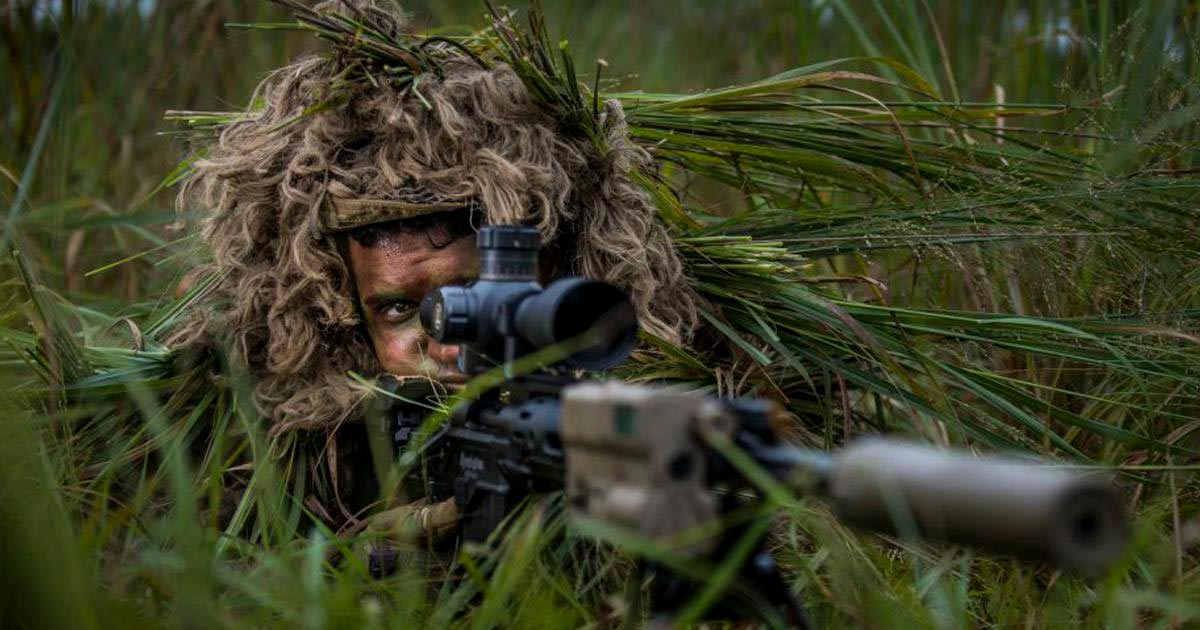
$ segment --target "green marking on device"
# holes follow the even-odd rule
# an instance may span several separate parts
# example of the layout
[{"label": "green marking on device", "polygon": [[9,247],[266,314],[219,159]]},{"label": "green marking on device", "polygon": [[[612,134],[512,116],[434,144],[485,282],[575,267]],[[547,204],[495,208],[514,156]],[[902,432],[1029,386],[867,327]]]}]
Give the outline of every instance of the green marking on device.
[{"label": "green marking on device", "polygon": [[631,436],[634,432],[634,411],[630,406],[622,404],[618,404],[615,409],[614,420],[614,429],[618,435],[624,437]]}]

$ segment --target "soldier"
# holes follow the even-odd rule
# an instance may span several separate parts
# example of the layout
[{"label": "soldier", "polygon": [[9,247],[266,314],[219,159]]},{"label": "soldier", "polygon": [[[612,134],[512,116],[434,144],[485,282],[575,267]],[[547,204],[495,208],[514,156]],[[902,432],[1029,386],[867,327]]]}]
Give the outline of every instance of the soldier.
[{"label": "soldier", "polygon": [[[631,168],[648,165],[650,157],[629,140],[618,102],[603,103],[602,142],[562,131],[551,113],[542,110],[515,72],[502,64],[487,68],[449,44],[435,42],[430,48],[438,67],[410,83],[345,81],[359,61],[346,53],[303,58],[271,73],[254,93],[255,108],[225,127],[195,162],[178,198],[178,210],[202,213],[200,229],[212,259],[199,273],[210,278],[202,304],[170,340],[176,347],[222,347],[233,365],[252,376],[254,399],[273,436],[316,435],[335,492],[309,504],[335,526],[356,527],[376,488],[350,460],[367,461],[358,424],[368,392],[350,374],[421,378],[452,387],[464,380],[455,367],[457,347],[439,345],[424,334],[416,317],[418,301],[431,288],[470,281],[476,269],[474,234],[481,223],[527,223],[541,229],[547,278],[569,273],[605,279],[631,292],[643,330],[672,342],[687,341],[696,323],[696,298],[647,193],[629,177]],[[405,19],[368,3],[339,0],[318,5],[317,15],[340,12],[381,33],[399,35]],[[453,511],[445,506],[417,513],[418,505],[383,511],[371,521],[384,529],[396,529],[416,513],[434,530],[453,523]],[[339,447],[322,451],[327,440]]]}]

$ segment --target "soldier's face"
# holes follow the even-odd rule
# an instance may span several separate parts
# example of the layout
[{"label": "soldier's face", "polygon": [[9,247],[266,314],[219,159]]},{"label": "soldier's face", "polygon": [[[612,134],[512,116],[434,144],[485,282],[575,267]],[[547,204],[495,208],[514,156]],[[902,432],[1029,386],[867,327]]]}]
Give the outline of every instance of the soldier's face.
[{"label": "soldier's face", "polygon": [[383,237],[370,248],[349,238],[348,258],[358,291],[358,298],[377,357],[384,371],[400,376],[424,376],[446,383],[462,382],[466,380],[456,367],[458,347],[439,344],[424,333],[419,323],[418,306],[425,293],[440,286],[464,283],[476,277],[478,264],[474,237],[462,237],[438,248],[424,231]]}]

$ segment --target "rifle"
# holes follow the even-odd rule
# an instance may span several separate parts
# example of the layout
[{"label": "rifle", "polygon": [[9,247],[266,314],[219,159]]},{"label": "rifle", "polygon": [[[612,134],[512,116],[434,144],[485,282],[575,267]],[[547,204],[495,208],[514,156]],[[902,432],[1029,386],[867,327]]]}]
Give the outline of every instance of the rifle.
[{"label": "rifle", "polygon": [[[526,226],[486,226],[479,232],[480,276],[472,285],[440,287],[423,297],[420,321],[432,339],[460,346],[459,367],[468,376],[504,371],[497,385],[452,410],[448,421],[428,435],[421,434],[425,410],[397,401],[416,397],[413,392],[390,398],[386,412],[396,452],[411,450],[419,457],[418,491],[435,502],[453,498],[460,514],[459,540],[485,542],[528,497],[562,490],[570,521],[585,529],[600,524],[656,543],[685,558],[722,558],[743,548],[740,575],[722,601],[722,612],[793,627],[806,627],[803,610],[789,590],[764,542],[763,530],[744,521],[721,527],[764,501],[764,487],[781,484],[828,500],[839,518],[859,527],[900,536],[964,544],[1046,561],[1083,573],[1099,573],[1123,552],[1130,532],[1122,503],[1105,478],[1015,460],[976,457],[883,438],[860,439],[834,454],[795,447],[780,438],[778,415],[767,401],[723,399],[667,387],[579,379],[580,372],[610,369],[628,357],[637,336],[635,309],[623,291],[606,283],[576,277],[560,279],[543,288],[538,282],[538,232]],[[650,607],[657,616],[669,615],[690,601],[692,578],[659,562],[642,562],[642,570],[652,574]],[[748,554],[740,543],[747,536],[758,536]],[[517,375],[520,364],[535,364],[537,368]]]}]

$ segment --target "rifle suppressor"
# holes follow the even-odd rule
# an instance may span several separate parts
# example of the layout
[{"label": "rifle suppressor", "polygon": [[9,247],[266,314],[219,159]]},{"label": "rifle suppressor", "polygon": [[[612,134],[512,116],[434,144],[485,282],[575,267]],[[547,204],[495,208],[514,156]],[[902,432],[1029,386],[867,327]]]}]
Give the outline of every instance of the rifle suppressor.
[{"label": "rifle suppressor", "polygon": [[1128,522],[1123,505],[1103,475],[1082,474],[1065,469],[1031,465],[1017,460],[985,459],[943,452],[919,445],[879,439],[867,439],[853,443],[832,457],[825,486],[839,516],[859,526],[890,532],[905,538],[919,537],[991,548],[1043,559],[1081,573],[1095,573],[1103,570],[1123,552],[1129,537]]}]

